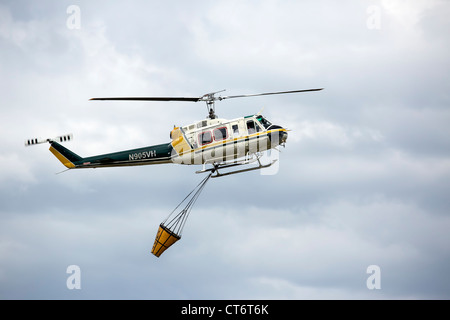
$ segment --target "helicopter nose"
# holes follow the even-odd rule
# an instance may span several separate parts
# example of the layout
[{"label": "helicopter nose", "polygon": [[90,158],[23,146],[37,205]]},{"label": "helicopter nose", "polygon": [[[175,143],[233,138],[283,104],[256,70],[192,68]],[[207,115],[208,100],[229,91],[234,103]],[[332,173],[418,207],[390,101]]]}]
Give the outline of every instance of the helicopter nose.
[{"label": "helicopter nose", "polygon": [[273,145],[281,145],[286,143],[288,135],[287,130],[279,126],[278,125],[276,129],[281,129],[274,132],[271,132],[269,135],[270,143]]},{"label": "helicopter nose", "polygon": [[288,135],[289,134],[285,131],[281,131],[280,134],[280,138],[279,136],[280,142],[280,144],[282,144],[286,143]]}]

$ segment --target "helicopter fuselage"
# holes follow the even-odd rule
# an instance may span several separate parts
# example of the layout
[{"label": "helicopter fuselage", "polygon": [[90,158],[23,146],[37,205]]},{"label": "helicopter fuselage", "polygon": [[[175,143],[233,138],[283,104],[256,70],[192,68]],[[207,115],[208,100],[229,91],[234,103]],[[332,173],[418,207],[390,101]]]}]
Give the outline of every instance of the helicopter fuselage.
[{"label": "helicopter fuselage", "polygon": [[214,165],[239,159],[251,155],[266,151],[279,145],[284,145],[287,138],[287,130],[271,123],[261,115],[256,114],[231,120],[221,119],[207,119],[182,127],[175,127],[170,134],[171,142],[157,145],[88,157],[81,157],[61,145],[56,141],[50,139],[50,151],[69,169],[144,165],[170,163],[189,165],[202,165],[209,164]]},{"label": "helicopter fuselage", "polygon": [[252,115],[231,120],[221,119],[207,119],[188,126],[174,128],[171,133],[173,151],[171,159],[173,163],[186,164],[212,164],[235,160],[249,155],[268,150],[286,142],[287,136],[287,130],[277,125],[273,125],[261,115]]}]

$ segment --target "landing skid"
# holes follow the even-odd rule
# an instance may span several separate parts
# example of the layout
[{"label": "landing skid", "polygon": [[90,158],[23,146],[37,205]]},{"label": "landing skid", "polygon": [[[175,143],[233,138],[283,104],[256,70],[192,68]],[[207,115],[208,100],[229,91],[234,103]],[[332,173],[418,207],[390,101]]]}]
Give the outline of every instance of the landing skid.
[{"label": "landing skid", "polygon": [[[214,163],[210,163],[214,167],[206,169],[204,163],[204,167],[202,170],[196,171],[197,174],[201,173],[212,172],[211,178],[215,178],[234,174],[251,171],[258,170],[272,166],[277,160],[276,159],[267,164],[263,165],[260,161],[261,155],[256,155],[256,159],[246,159],[239,161],[232,162]],[[239,166],[243,166],[248,165],[255,162],[259,163],[257,165],[249,168],[234,170],[222,173],[218,171],[221,170]]]}]

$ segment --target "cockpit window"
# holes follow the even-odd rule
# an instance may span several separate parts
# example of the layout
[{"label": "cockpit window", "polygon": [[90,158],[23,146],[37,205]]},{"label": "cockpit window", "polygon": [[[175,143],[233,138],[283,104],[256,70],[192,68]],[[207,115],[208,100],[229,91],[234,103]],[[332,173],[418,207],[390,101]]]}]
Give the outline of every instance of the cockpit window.
[{"label": "cockpit window", "polygon": [[252,120],[248,120],[247,122],[247,126],[248,134],[253,134],[262,130],[259,125]]},{"label": "cockpit window", "polygon": [[263,125],[265,129],[268,129],[272,124],[271,122],[266,119],[261,115],[255,118]]}]

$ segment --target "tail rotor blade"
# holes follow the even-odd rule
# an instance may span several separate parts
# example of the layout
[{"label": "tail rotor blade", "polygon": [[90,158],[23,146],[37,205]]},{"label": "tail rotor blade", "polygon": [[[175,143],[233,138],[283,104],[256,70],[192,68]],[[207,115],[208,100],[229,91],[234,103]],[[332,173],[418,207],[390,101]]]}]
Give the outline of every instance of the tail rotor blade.
[{"label": "tail rotor blade", "polygon": [[43,139],[39,138],[34,138],[25,140],[25,146],[30,146],[34,145],[41,144],[53,141],[60,142],[67,142],[73,140],[73,134],[69,133],[71,134],[61,135],[63,136],[58,136],[52,139],[52,138]]}]

